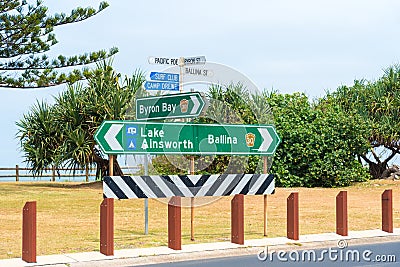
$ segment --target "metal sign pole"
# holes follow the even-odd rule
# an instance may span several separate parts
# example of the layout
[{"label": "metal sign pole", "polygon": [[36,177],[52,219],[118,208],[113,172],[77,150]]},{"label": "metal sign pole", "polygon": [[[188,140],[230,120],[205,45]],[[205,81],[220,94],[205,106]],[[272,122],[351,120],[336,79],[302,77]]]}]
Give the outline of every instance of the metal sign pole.
[{"label": "metal sign pole", "polygon": [[[264,236],[267,236],[267,195],[263,195],[264,205]],[[263,173],[266,174],[268,173],[268,161],[266,156],[264,156],[263,159]]]},{"label": "metal sign pole", "polygon": [[[145,229],[144,234],[147,235],[148,235],[148,198],[145,198],[144,201],[144,209],[145,225]],[[144,175],[147,176],[148,176],[148,156],[146,153],[144,156]]]},{"label": "metal sign pole", "polygon": [[[194,241],[194,197],[191,197],[191,241]],[[194,156],[191,156],[190,159],[190,174],[193,175],[195,174],[195,169],[194,171],[195,165]]]},{"label": "metal sign pole", "polygon": [[183,90],[183,69],[185,62],[185,61],[184,57],[180,57],[179,60],[179,64],[178,62],[180,70],[179,83],[179,90],[182,94]]}]

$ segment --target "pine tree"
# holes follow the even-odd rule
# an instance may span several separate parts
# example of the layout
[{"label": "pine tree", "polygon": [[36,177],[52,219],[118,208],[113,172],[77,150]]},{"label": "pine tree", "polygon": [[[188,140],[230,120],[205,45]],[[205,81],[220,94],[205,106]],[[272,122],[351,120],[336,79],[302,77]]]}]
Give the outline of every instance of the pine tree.
[{"label": "pine tree", "polygon": [[[61,55],[51,60],[46,54],[57,41],[53,31],[55,27],[62,25],[79,22],[89,18],[97,14],[109,6],[107,2],[101,2],[97,10],[91,7],[83,8],[79,7],[71,11],[70,16],[63,13],[51,15],[48,15],[48,9],[41,0],[37,0],[34,4],[30,4],[25,0],[21,1],[17,0],[0,0],[0,87],[19,88],[29,88],[48,87],[66,83],[72,83],[79,80],[84,79],[87,72],[87,68],[78,67],[103,60],[113,55],[118,52],[118,48],[111,48],[108,52],[103,50],[67,57]],[[65,68],[75,67],[72,71]]]}]

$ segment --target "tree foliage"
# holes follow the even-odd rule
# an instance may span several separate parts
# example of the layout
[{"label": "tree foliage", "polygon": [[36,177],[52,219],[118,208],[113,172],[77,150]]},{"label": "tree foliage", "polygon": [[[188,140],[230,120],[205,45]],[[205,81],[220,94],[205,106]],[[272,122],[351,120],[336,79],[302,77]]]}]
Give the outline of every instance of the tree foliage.
[{"label": "tree foliage", "polygon": [[42,1],[38,0],[33,4],[29,4],[28,1],[7,0],[0,2],[0,86],[16,88],[47,87],[65,83],[72,83],[82,79],[89,74],[88,70],[84,68],[80,70],[76,68],[72,71],[68,72],[60,72],[57,70],[84,65],[103,60],[118,52],[117,48],[112,48],[107,52],[103,50],[69,57],[61,55],[51,60],[46,53],[58,42],[53,32],[55,27],[85,20],[97,14],[109,6],[106,2],[101,2],[97,10],[91,7],[85,8],[79,7],[71,11],[70,16],[63,13],[51,15],[48,15],[48,8],[44,6]]},{"label": "tree foliage", "polygon": [[34,174],[40,174],[43,169],[53,166],[60,167],[66,166],[71,169],[86,167],[95,162],[99,168],[108,166],[96,146],[93,136],[103,120],[123,120],[133,98],[143,83],[144,77],[140,71],[135,72],[131,77],[126,77],[121,81],[121,75],[117,73],[108,65],[104,63],[97,66],[99,67],[88,74],[88,83],[85,87],[81,84],[68,85],[66,90],[55,97],[55,104],[51,105],[41,102],[36,103],[26,115],[17,123],[18,128],[18,135],[25,160],[32,169]]},{"label": "tree foliage", "polygon": [[[371,175],[375,178],[380,178],[382,174],[388,167],[388,163],[396,155],[400,154],[400,66],[396,65],[390,67],[384,71],[384,75],[375,81],[356,80],[353,86],[343,86],[338,88],[335,92],[328,94],[326,98],[336,102],[346,114],[351,114],[356,113],[362,117],[364,124],[368,124],[370,130],[367,138],[370,144],[371,159],[366,152],[359,155],[364,161],[368,163]],[[378,152],[376,148],[385,148],[389,153],[385,155]]]},{"label": "tree foliage", "polygon": [[366,139],[369,128],[362,122],[362,118],[356,115],[352,116],[340,111],[334,102],[322,101],[311,104],[305,95],[298,93],[285,95],[271,92],[267,100],[273,111],[277,129],[282,141],[275,154],[272,172],[277,174],[277,184],[281,186],[302,186],[311,187],[320,186],[325,187],[346,186],[354,182],[368,180],[368,173],[357,160],[356,155],[367,152],[368,146]]},{"label": "tree foliage", "polygon": [[[313,103],[303,94],[280,94],[276,92],[249,93],[246,89],[239,85],[232,85],[227,87],[213,86],[209,87],[210,106],[205,117],[200,117],[195,121],[204,123],[274,124],[282,141],[273,157],[268,157],[270,172],[276,175],[277,186],[293,187],[298,186],[315,187],[319,186],[324,187],[346,186],[358,181],[364,181],[369,178],[368,172],[357,159],[357,155],[368,151],[369,144],[366,140],[369,132],[368,125],[364,123],[362,117],[357,114],[350,115],[342,111],[338,105],[331,99],[322,99]],[[262,164],[258,156],[247,157],[231,156],[208,156],[204,157],[196,157],[195,173],[262,173]],[[179,173],[180,174],[187,173],[188,163],[181,168],[183,162],[188,162],[188,158],[173,158],[161,156],[153,160],[153,165],[158,173],[165,174]]]}]

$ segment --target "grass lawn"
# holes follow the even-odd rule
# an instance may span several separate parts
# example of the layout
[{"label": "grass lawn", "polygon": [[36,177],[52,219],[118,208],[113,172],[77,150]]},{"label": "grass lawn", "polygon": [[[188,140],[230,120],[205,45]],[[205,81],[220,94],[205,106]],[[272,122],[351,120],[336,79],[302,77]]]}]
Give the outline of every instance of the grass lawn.
[{"label": "grass lawn", "polygon": [[[102,199],[102,183],[91,183],[87,184],[69,183],[20,182],[6,183],[1,182],[0,187],[0,238],[2,246],[0,246],[0,259],[20,257],[22,242],[22,209],[26,201],[37,201],[37,254],[42,255],[99,250],[99,212]],[[400,181],[372,181],[345,188],[324,189],[320,188],[276,188],[276,194],[268,196],[268,237],[286,236],[286,200],[291,192],[299,191],[300,234],[335,232],[335,198],[339,191],[348,190],[349,230],[379,229],[381,225],[381,194],[386,189],[393,188],[394,227],[400,227]],[[149,234],[144,236],[144,199],[131,200],[115,200],[115,249],[161,246],[167,246],[167,206],[165,201],[149,199]],[[230,241],[230,196],[221,198],[201,198],[195,200],[195,205],[205,201],[210,204],[196,206],[194,223],[195,241],[190,241],[190,208],[182,208],[182,244]],[[263,196],[245,196],[245,239],[263,238]],[[183,200],[188,203],[188,199]]]}]

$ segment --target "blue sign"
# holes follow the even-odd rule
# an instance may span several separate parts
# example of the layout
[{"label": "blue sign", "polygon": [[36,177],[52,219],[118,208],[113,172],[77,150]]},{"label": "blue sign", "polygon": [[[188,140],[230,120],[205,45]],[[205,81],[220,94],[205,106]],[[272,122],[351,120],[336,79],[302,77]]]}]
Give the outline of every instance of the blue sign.
[{"label": "blue sign", "polygon": [[179,91],[179,84],[177,81],[175,84],[175,82],[151,81],[146,81],[144,84],[145,89],[148,90],[164,90],[175,91]]},{"label": "blue sign", "polygon": [[175,82],[179,82],[179,74],[170,73],[156,72],[151,72],[150,75],[150,79],[154,81],[160,81]]},{"label": "blue sign", "polygon": [[127,125],[126,128],[126,132],[127,136],[131,135],[133,136],[137,135],[137,125]]},{"label": "blue sign", "polygon": [[136,150],[137,146],[136,148],[136,139],[132,138],[131,139],[127,139],[127,143],[126,146],[128,150]]}]

